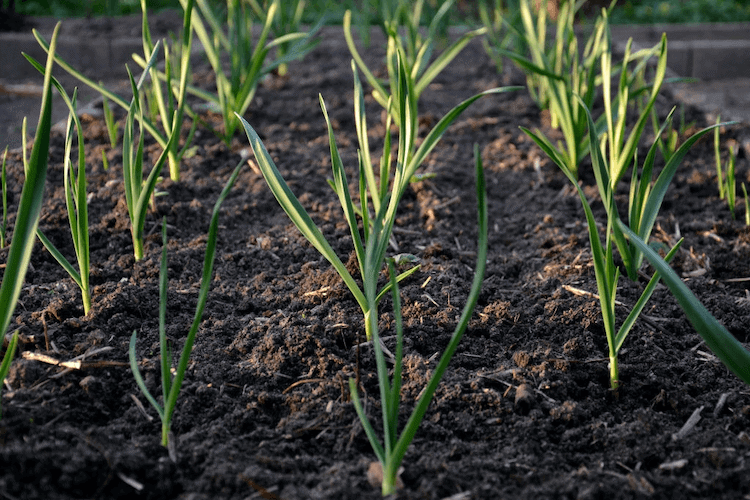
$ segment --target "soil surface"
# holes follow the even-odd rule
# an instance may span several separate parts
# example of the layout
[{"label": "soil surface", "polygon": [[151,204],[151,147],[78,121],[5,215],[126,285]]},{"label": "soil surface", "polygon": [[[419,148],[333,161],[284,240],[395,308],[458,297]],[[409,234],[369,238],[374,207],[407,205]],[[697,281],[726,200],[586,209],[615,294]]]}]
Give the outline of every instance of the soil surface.
[{"label": "soil surface", "polygon": [[[173,422],[174,454],[160,445],[160,420],[138,389],[127,362],[130,334],[138,331],[137,358],[149,388],[158,394],[158,288],[161,218],[167,217],[169,284],[166,333],[178,352],[193,320],[212,206],[248,143],[238,132],[229,149],[204,127],[198,130],[193,155],[184,161],[181,181],[159,183],[155,210],[148,216],[146,255],[141,262],[133,259],[120,167],[121,151],[109,145],[101,118],[85,117],[89,176],[93,310],[86,316],[75,284],[41,245],[37,246],[11,329],[23,338],[4,390],[0,436],[0,499],[140,498],[145,499],[377,499],[381,493],[368,482],[367,469],[375,458],[353,408],[347,386],[350,377],[360,376],[362,397],[375,427],[380,430],[379,396],[373,351],[364,341],[362,311],[331,267],[291,224],[252,165],[246,165],[223,206],[212,287]],[[750,491],[750,391],[712,355],[664,286],[658,289],[621,351],[621,389],[616,397],[608,387],[607,351],[582,208],[567,179],[517,127],[541,128],[554,135],[526,91],[487,96],[473,104],[447,132],[422,169],[435,177],[413,184],[403,199],[394,233],[398,251],[417,255],[422,268],[401,286],[406,337],[401,419],[403,425],[454,329],[471,284],[477,238],[472,148],[479,144],[486,170],[490,223],[490,256],[483,290],[472,321],[404,461],[400,499],[519,499],[746,498]],[[350,58],[339,29],[326,29],[320,45],[301,62],[291,65],[288,78],[270,77],[260,89],[246,117],[258,131],[287,181],[345,262],[352,254],[351,241],[335,195],[328,185],[330,154],[318,93],[325,99],[350,180],[357,160]],[[712,139],[693,147],[669,190],[653,237],[664,244],[686,239],[673,265],[708,309],[742,342],[748,341],[750,236],[740,205],[734,221],[716,186]],[[524,84],[524,76],[509,66],[500,76],[477,40],[427,88],[420,103],[421,137],[454,105],[473,94],[499,85]],[[62,139],[53,138],[47,193],[40,228],[66,255],[73,256],[62,188]],[[24,172],[17,149],[9,158],[10,205],[15,211]],[[645,283],[622,279],[618,296],[622,321]],[[368,119],[375,149],[384,133],[379,106],[368,97]],[[380,309],[381,335],[393,335],[391,304],[386,299]],[[365,58],[383,74],[383,47],[376,39]],[[748,138],[747,124],[724,130],[724,142]],[[737,181],[748,182],[748,158],[740,147]],[[581,181],[593,197],[593,174],[584,164]],[[704,127],[703,113],[687,107],[686,119]],[[663,116],[675,102],[667,93],[658,102]],[[80,359],[79,370],[49,363]],[[102,169],[102,151],[109,157],[110,169]],[[694,414],[701,419],[680,432]]]}]

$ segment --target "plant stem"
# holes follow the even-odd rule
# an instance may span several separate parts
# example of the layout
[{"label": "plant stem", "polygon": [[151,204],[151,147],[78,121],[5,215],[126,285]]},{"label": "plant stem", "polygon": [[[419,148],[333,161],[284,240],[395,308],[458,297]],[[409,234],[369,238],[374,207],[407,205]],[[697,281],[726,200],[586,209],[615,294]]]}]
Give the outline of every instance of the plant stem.
[{"label": "plant stem", "polygon": [[90,290],[88,288],[82,292],[82,298],[84,310],[84,314],[88,314],[90,310],[92,305],[91,296]]},{"label": "plant stem", "polygon": [[137,228],[131,225],[131,232],[133,245],[134,255],[135,260],[139,261],[143,258],[144,254],[144,250],[143,241],[138,232]]},{"label": "plant stem", "polygon": [[383,467],[382,496],[384,497],[396,493],[397,487],[397,475],[400,462],[391,459],[388,464]]},{"label": "plant stem", "polygon": [[610,348],[609,360],[610,380],[610,385],[612,390],[617,394],[620,385],[619,376],[618,359],[617,352]]}]

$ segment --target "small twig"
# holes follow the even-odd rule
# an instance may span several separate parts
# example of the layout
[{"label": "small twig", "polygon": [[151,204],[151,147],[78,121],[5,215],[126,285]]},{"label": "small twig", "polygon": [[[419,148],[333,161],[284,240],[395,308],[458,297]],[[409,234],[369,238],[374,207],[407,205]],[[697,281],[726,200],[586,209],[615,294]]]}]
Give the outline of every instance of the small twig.
[{"label": "small twig", "polygon": [[59,366],[73,370],[84,370],[90,368],[105,368],[113,366],[129,366],[123,361],[111,361],[107,360],[97,361],[83,361],[86,357],[108,351],[112,349],[111,347],[102,347],[102,348],[76,357],[68,361],[61,361],[45,354],[38,352],[25,351],[20,355],[25,359],[33,361],[37,361],[51,365]]},{"label": "small twig", "polygon": [[[384,341],[390,339],[397,337],[394,335],[390,336],[384,337],[379,337],[381,348],[388,359],[391,363],[395,363],[395,355],[385,346]],[[361,343],[356,346],[358,348],[365,345],[371,345],[373,341],[367,341],[362,343]]]},{"label": "small twig", "polygon": [[326,379],[318,378],[313,378],[315,379],[310,379],[300,380],[296,382],[295,382],[289,386],[283,391],[282,390],[282,394],[286,394],[287,393],[294,388],[300,385],[311,383],[325,382]]},{"label": "small twig", "polygon": [[[575,295],[580,296],[590,297],[599,300],[599,295],[597,294],[573,287],[569,285],[562,285],[562,288],[566,290]],[[615,304],[624,308],[625,304],[619,301],[615,300]]]},{"label": "small twig", "polygon": [[733,278],[721,280],[722,281],[726,283],[733,283],[746,282],[750,281],[750,277],[745,277],[743,278]]},{"label": "small twig", "polygon": [[462,200],[460,196],[456,196],[444,202],[438,204],[433,207],[433,210],[440,210],[447,207],[458,203]]},{"label": "small twig", "polygon": [[669,331],[657,323],[653,317],[643,314],[641,314],[638,318],[653,328],[663,333],[667,334],[671,333]]},{"label": "small twig", "polygon": [[257,483],[248,478],[242,474],[240,474],[240,478],[249,486],[255,490],[263,499],[272,500],[281,500],[281,498],[267,489],[261,486]]},{"label": "small twig", "polygon": [[423,296],[426,298],[433,304],[437,307],[439,308],[440,307],[436,301],[428,294],[427,293],[423,293]]},{"label": "small twig", "polygon": [[321,288],[320,289],[308,292],[306,292],[303,296],[307,297],[308,296],[326,296],[329,291],[330,291],[330,287],[329,286],[325,286]]}]

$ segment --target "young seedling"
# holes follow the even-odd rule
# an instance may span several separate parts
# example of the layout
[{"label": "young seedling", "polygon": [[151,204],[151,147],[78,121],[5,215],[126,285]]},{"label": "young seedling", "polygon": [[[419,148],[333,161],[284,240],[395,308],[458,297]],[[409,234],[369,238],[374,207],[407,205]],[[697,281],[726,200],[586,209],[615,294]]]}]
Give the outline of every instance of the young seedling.
[{"label": "young seedling", "polygon": [[245,160],[243,159],[237,166],[228,180],[214,206],[209,228],[200,289],[194,319],[189,331],[176,368],[173,373],[171,349],[168,344],[166,334],[166,305],[168,284],[167,271],[167,243],[166,220],[162,221],[162,248],[159,285],[160,295],[159,322],[160,366],[162,392],[162,403],[161,405],[148,389],[140,371],[136,357],[136,349],[137,331],[132,332],[129,347],[129,357],[131,369],[138,386],[146,398],[158,413],[162,424],[161,444],[169,449],[171,458],[175,461],[174,446],[171,430],[172,419],[202,317],[211,283],[217,240],[220,207],[234,184]]},{"label": "young seedling", "polygon": [[[618,352],[652,294],[659,280],[659,272],[655,273],[620,328],[616,329],[615,302],[620,270],[614,264],[614,246],[616,245],[630,278],[635,281],[643,260],[643,254],[639,246],[627,240],[615,222],[621,219],[614,199],[619,179],[622,175],[612,163],[606,161],[602,148],[605,141],[600,145],[596,138],[595,125],[589,111],[579,99],[588,123],[591,147],[592,164],[600,197],[607,213],[607,224],[605,232],[605,243],[602,244],[596,222],[588,200],[574,175],[541,138],[524,128],[524,130],[555,162],[576,188],[585,211],[601,309],[609,350],[610,385],[615,391],[619,386]],[[643,241],[649,239],[667,189],[681,161],[695,142],[714,127],[708,127],[686,140],[671,157],[652,185],[652,174],[657,147],[657,140],[652,144],[639,176],[636,159],[631,179],[628,213],[630,227]],[[672,258],[681,244],[681,239],[669,252],[666,257],[667,262]],[[671,115],[657,135],[661,134],[671,119]],[[607,117],[608,124],[614,122]],[[634,151],[633,158],[637,158]]]},{"label": "young seedling", "polygon": [[[42,205],[47,171],[50,139],[52,102],[51,89],[53,63],[60,23],[55,26],[52,36],[44,76],[41,108],[30,160],[25,171],[25,178],[19,203],[12,241],[10,245],[0,288],[0,338],[4,339],[24,283],[34,244]],[[0,365],[0,386],[9,370],[19,340],[17,331],[11,338]]]},{"label": "young seedling", "polygon": [[[150,102],[154,105],[164,130],[160,130],[159,126],[147,116],[143,116],[139,126],[145,129],[161,147],[167,150],[167,159],[170,167],[170,177],[174,180],[179,180],[179,165],[191,142],[197,125],[195,119],[182,148],[179,148],[179,141],[169,143],[175,128],[178,132],[178,140],[185,113],[194,116],[186,103],[186,93],[193,90],[187,85],[189,76],[189,61],[193,32],[191,26],[193,0],[184,0],[185,15],[183,21],[183,29],[180,45],[173,48],[180,56],[178,62],[173,62],[168,51],[165,47],[165,69],[169,76],[164,73],[156,71],[153,64],[146,68],[146,60],[135,54],[134,59],[145,71],[154,73],[151,92],[152,98]],[[127,112],[131,106],[130,102],[82,74],[63,59],[56,55],[55,62],[68,73],[86,85],[100,93],[104,100],[103,106],[109,138],[113,148],[117,140],[117,128],[110,105],[115,104]],[[142,13],[144,57],[148,58],[151,54],[156,53],[156,45],[152,43],[147,19],[146,0],[141,0]],[[49,45],[37,30],[33,30],[34,37],[44,51],[49,51]],[[179,82],[176,84],[173,76],[175,65],[179,74]],[[161,80],[167,81],[166,95],[161,89]],[[103,159],[106,168],[107,160]]]},{"label": "young seedling", "polygon": [[656,109],[652,108],[651,112],[652,122],[652,126],[655,131],[662,129],[666,130],[662,134],[662,136],[656,137],[656,141],[663,158],[667,161],[676,150],[679,139],[679,132],[672,127],[663,128],[665,127],[660,126]]},{"label": "young seedling", "polygon": [[[84,314],[88,314],[91,307],[91,293],[89,281],[90,271],[89,236],[87,197],[87,185],[85,169],[85,152],[83,131],[81,123],[77,115],[77,88],[70,99],[58,82],[54,81],[69,108],[69,114],[66,129],[66,134],[63,173],[64,171],[64,188],[70,231],[72,237],[79,270],[77,271],[48,238],[43,234],[41,230],[37,230],[38,237],[48,251],[68,273],[81,290]],[[72,147],[74,132],[77,132],[77,163],[71,160]]]},{"label": "young seedling", "polygon": [[[627,44],[621,70],[616,99],[612,100],[610,83],[613,75],[612,52],[603,53],[601,63],[606,131],[602,140],[602,149],[606,146],[608,162],[603,161],[604,153],[592,151],[592,161],[597,179],[597,184],[608,211],[615,212],[614,195],[628,168],[633,165],[629,189],[628,217],[629,227],[643,239],[648,241],[667,189],[682,160],[692,146],[716,125],[704,129],[684,140],[676,150],[669,152],[665,165],[652,185],[655,157],[661,136],[667,128],[671,129],[673,108],[661,128],[655,135],[655,141],[649,151],[640,174],[637,168],[637,148],[641,141],[648,118],[652,111],[665,77],[667,58],[667,38],[663,34],[661,41],[657,46],[631,54],[631,39]],[[617,247],[622,258],[628,277],[635,282],[638,278],[638,273],[643,261],[643,256],[636,246],[629,245],[616,226],[612,226]],[[637,119],[630,132],[626,133],[628,103],[633,95],[646,90],[650,90],[645,105],[641,107]],[[642,74],[646,63],[656,53],[658,57],[653,83],[648,88],[634,89],[635,75]],[[637,62],[635,69],[629,75],[627,69],[632,62]],[[590,112],[587,108],[586,113],[591,128]],[[612,217],[619,218],[614,212]]]},{"label": "young seedling", "polygon": [[736,193],[736,179],[735,175],[736,157],[735,149],[730,146],[728,155],[729,154],[726,167],[725,192],[727,203],[733,220],[735,217]]},{"label": "young seedling", "polygon": [[[226,18],[218,14],[208,0],[196,0],[199,9],[192,12],[192,26],[202,45],[216,78],[216,94],[193,88],[192,92],[217,108],[223,118],[224,129],[220,136],[228,146],[239,123],[234,114],[243,115],[251,104],[260,81],[264,76],[280,66],[303,56],[314,47],[313,36],[317,26],[307,33],[298,32],[285,34],[268,42],[269,35],[278,11],[281,7],[281,0],[273,0],[261,18],[263,25],[258,39],[253,44],[252,17],[249,6],[239,0],[226,0]],[[286,47],[287,53],[269,62],[266,61],[269,51],[279,47]],[[222,60],[224,54],[229,55],[229,71],[225,70]],[[185,9],[189,0],[179,0]],[[224,26],[228,28],[225,33]]]},{"label": "young seedling", "polygon": [[[666,72],[667,58],[667,36],[663,34],[660,43],[651,49],[647,49],[631,54],[632,38],[627,43],[620,73],[616,99],[612,99],[611,83],[614,73],[611,50],[605,51],[601,57],[601,74],[604,104],[604,119],[606,123],[606,142],[608,158],[609,178],[612,190],[619,183],[633,160],[651,112],[662,86]],[[658,53],[657,66],[647,103],[641,110],[635,124],[627,135],[626,131],[628,105],[632,97],[634,77],[629,75],[627,68],[631,63],[636,62],[636,67],[631,74],[638,74],[654,53]],[[655,135],[660,138],[664,127]],[[591,109],[590,105],[586,104],[587,109]]]},{"label": "young seedling", "polygon": [[[129,217],[131,221],[131,232],[134,250],[135,260],[143,259],[144,247],[143,235],[148,206],[157,181],[173,145],[179,139],[180,128],[172,128],[169,139],[145,181],[143,177],[144,145],[144,115],[139,92],[150,69],[156,60],[160,44],[159,41],[155,46],[148,63],[137,84],[130,70],[126,68],[130,79],[133,96],[126,119],[123,137],[123,171],[126,200]],[[138,140],[135,139],[135,123],[137,117],[139,127]]]},{"label": "young seedling", "polygon": [[[289,33],[301,32],[301,25],[307,4],[304,0],[293,0],[291,1],[281,2],[277,11],[277,15],[272,24],[272,32],[274,38],[280,38]],[[262,4],[257,0],[248,0],[256,16],[260,19],[265,19],[265,14],[269,8],[269,3],[273,0],[263,0]],[[276,59],[284,59],[289,54],[293,46],[291,40],[278,45],[276,48]],[[288,72],[288,63],[281,63],[277,68],[277,72],[279,76],[285,76]],[[318,28],[324,23],[325,19],[321,17],[313,28],[307,33],[311,36],[320,29]],[[310,39],[305,47],[305,51],[309,51],[319,43],[319,39]]]},{"label": "young seedling", "polygon": [[[127,112],[130,111],[132,103],[124,98],[111,91],[102,85],[90,79],[74,68],[58,55],[54,55],[56,63],[64,70],[84,84],[93,89]],[[169,143],[172,135],[165,135],[147,116],[143,116],[139,122],[139,126],[147,131],[160,146],[165,150],[171,151],[172,146]],[[42,48],[49,54],[49,45],[37,30],[32,30],[34,37]],[[161,47],[161,41],[154,45],[154,50],[151,55],[157,54],[157,47]],[[155,61],[148,66],[148,70],[144,70],[144,74],[153,67]]]},{"label": "young seedling", "polygon": [[[405,73],[410,91],[409,97],[411,105],[415,106],[421,94],[436,77],[461,51],[472,39],[485,33],[485,28],[474,30],[465,34],[451,44],[430,64],[430,59],[433,51],[436,32],[442,20],[448,13],[453,4],[452,0],[444,2],[428,26],[427,35],[423,38],[419,31],[423,0],[418,0],[412,4],[400,0],[394,10],[386,10],[387,3],[383,3],[384,15],[384,28],[387,38],[386,62],[388,70],[388,88],[378,80],[367,66],[356,48],[351,31],[351,11],[346,11],[343,23],[345,39],[355,62],[373,89],[372,94],[374,98],[392,117],[394,124],[400,125],[401,112],[399,108],[400,102],[398,95],[400,64],[406,68]],[[418,114],[410,115],[412,127],[416,128]],[[400,35],[403,28],[406,36]]]},{"label": "young seedling", "polygon": [[[392,379],[389,380],[389,368],[386,363],[379,333],[377,315],[369,315],[368,321],[373,340],[379,384],[383,426],[383,440],[379,439],[360,400],[355,379],[348,380],[352,401],[368,438],[382,468],[382,496],[395,493],[398,480],[398,472],[405,454],[419,427],[435,392],[466,329],[479,296],[486,266],[487,250],[487,207],[483,171],[478,145],[474,149],[475,155],[476,187],[478,211],[478,239],[477,262],[471,289],[460,319],[440,360],[401,433],[398,432],[399,406],[401,395],[401,377],[403,362],[403,332],[398,283],[392,259],[388,259],[388,265],[393,302],[393,310],[397,340]],[[374,262],[366,267],[371,273],[365,280],[365,295],[371,309],[377,310],[378,295],[376,291],[378,271],[382,266],[382,255],[377,251],[377,246],[384,243],[373,237],[367,244],[366,259]],[[376,219],[376,234],[379,223]]]},{"label": "young seedling", "polygon": [[487,31],[482,41],[486,51],[493,61],[499,74],[503,73],[504,54],[508,51],[518,54],[524,54],[527,48],[525,42],[518,35],[522,30],[520,12],[520,0],[505,1],[501,0],[492,0],[492,6],[488,6],[488,0],[481,0],[478,5],[480,21]]},{"label": "young seedling", "polygon": [[[424,139],[418,149],[414,148],[417,129],[412,127],[410,113],[416,113],[416,106],[403,63],[399,63],[399,85],[395,96],[399,101],[400,120],[398,148],[395,171],[390,170],[390,142],[387,134],[379,183],[375,178],[370,160],[363,91],[357,75],[356,65],[352,65],[355,84],[355,120],[360,147],[358,168],[360,207],[355,207],[348,183],[322,96],[320,102],[328,127],[334,190],[337,194],[350,230],[361,277],[365,281],[382,270],[370,270],[368,266],[383,262],[395,221],[398,204],[420,165],[436,145],[448,126],[471,104],[484,95],[517,89],[513,87],[493,89],[471,97],[448,112]],[[333,266],[351,292],[363,312],[368,340],[372,338],[370,316],[377,313],[361,288],[287,184],[255,130],[240,116],[259,167],[271,191],[290,219],[305,237]],[[365,250],[372,238],[379,242],[380,259],[366,259]],[[417,269],[413,268],[399,276],[400,281]],[[379,300],[387,291],[389,284],[377,296]]]},{"label": "young seedling", "polygon": [[520,0],[520,9],[523,31],[517,35],[523,40],[530,53],[529,57],[495,46],[495,52],[511,59],[526,72],[529,91],[541,109],[549,109],[552,128],[560,128],[564,139],[564,145],[559,140],[555,147],[540,131],[535,132],[555,151],[558,158],[566,164],[566,168],[577,177],[579,164],[588,153],[589,139],[586,129],[586,120],[574,96],[579,95],[590,109],[593,104],[597,87],[597,62],[607,53],[611,52],[608,24],[608,12],[605,8],[596,21],[594,30],[587,41],[582,56],[579,52],[578,44],[573,27],[574,15],[581,4],[570,1],[561,1],[553,43],[547,44],[547,9],[543,7],[534,15],[531,0]]},{"label": "young seedling", "polygon": [[726,199],[732,218],[735,219],[736,191],[736,179],[735,175],[736,157],[735,148],[730,145],[728,148],[729,151],[726,166],[723,166],[720,150],[720,129],[718,128],[720,124],[720,115],[717,116],[716,127],[714,130],[714,148],[717,176],[717,181],[719,188],[719,195],[721,199]]},{"label": "young seedling", "polygon": [[[688,123],[685,119],[685,106],[679,106],[679,123],[677,127],[667,127],[660,137],[657,138],[659,148],[665,161],[668,161],[671,156],[676,150],[679,143],[679,139],[686,134],[687,130],[695,126],[695,121]],[[655,107],[651,108],[652,126],[655,132],[660,129],[658,115]],[[693,80],[686,78],[673,78],[664,80],[665,82],[684,81],[688,81]]]},{"label": "young seedling", "polygon": [[116,148],[118,141],[118,129],[110,101],[106,96],[102,95],[102,107],[106,126],[111,147]]},{"label": "young seedling", "polygon": [[[621,68],[616,98],[612,100],[611,83],[614,72],[611,50],[606,50],[601,57],[601,79],[603,83],[604,112],[600,120],[606,128],[602,132],[600,126],[592,122],[588,104],[579,97],[574,99],[588,126],[589,144],[599,144],[599,147],[591,147],[591,156],[598,188],[607,211],[615,211],[614,195],[626,172],[636,158],[637,149],[666,73],[667,49],[666,37],[662,36],[661,43],[654,47],[632,54],[630,49],[632,40],[628,42]],[[679,165],[690,147],[712,127],[702,130],[686,140],[669,158],[665,167],[660,173],[652,189],[651,184],[656,150],[662,133],[671,123],[673,111],[656,134],[656,139],[647,156],[640,175],[635,162],[631,175],[628,211],[630,225],[643,239],[648,239],[667,188]],[[645,89],[633,89],[638,74],[642,72],[644,66],[654,54],[659,54],[653,83],[648,87],[649,95],[646,104],[642,107],[635,123],[630,131],[626,132],[628,104],[635,93],[642,93]],[[638,274],[643,258],[637,248],[629,245],[615,229],[615,242],[622,257],[628,277],[634,281],[638,279]],[[571,170],[569,158],[556,148],[538,131],[532,133],[524,129],[553,160],[558,166],[565,165],[564,171],[577,179],[577,171]],[[635,69],[630,72],[626,71],[631,63],[636,63]]]},{"label": "young seedling", "polygon": [[[69,114],[66,129],[66,135],[64,159],[64,188],[70,229],[78,266],[78,272],[70,262],[43,233],[41,230],[37,230],[38,237],[48,251],[68,273],[81,290],[84,309],[84,315],[89,313],[91,306],[91,293],[89,281],[90,274],[88,208],[87,197],[87,184],[85,166],[85,151],[83,127],[78,116],[77,107],[77,87],[71,98],[57,79],[52,77],[52,82],[68,108]],[[45,70],[32,56],[24,54],[28,61],[41,72]],[[71,160],[74,131],[77,144],[77,162]],[[106,156],[102,156],[105,160],[106,167]]]},{"label": "young seedling", "polygon": [[[150,69],[151,77],[150,92],[146,93],[149,97],[148,102],[155,105],[156,110],[166,136],[172,136],[176,130],[179,137],[186,111],[188,82],[190,74],[190,60],[193,36],[193,31],[191,22],[194,0],[186,0],[184,8],[182,37],[179,45],[174,45],[170,48],[166,41],[163,41],[165,66],[164,73],[160,73],[153,65]],[[185,152],[190,145],[198,122],[193,119],[193,124],[187,136],[184,146],[180,149],[178,140],[168,143],[170,147],[167,153],[171,181],[178,181],[180,177],[180,163]],[[144,53],[147,57],[154,52],[155,47],[151,37],[148,21],[146,0],[141,0],[142,18],[142,36]],[[146,60],[135,54],[134,59],[142,68],[146,68]],[[176,52],[178,57],[175,61],[169,52]],[[162,89],[162,79],[165,83],[165,90]],[[152,117],[152,121],[156,121],[156,117]]]},{"label": "young seedling", "polygon": [[[721,157],[720,144],[720,129],[714,129],[714,150],[716,169],[717,177],[717,181],[720,199],[725,199],[725,191],[726,185],[724,181]],[[720,114],[717,118],[716,123],[720,123]]]}]

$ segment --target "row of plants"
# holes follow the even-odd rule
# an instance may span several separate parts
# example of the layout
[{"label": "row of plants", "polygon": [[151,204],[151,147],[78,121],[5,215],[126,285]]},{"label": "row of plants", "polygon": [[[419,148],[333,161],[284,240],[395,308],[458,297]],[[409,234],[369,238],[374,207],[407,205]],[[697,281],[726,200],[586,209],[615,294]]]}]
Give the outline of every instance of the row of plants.
[{"label": "row of plants", "polygon": [[[384,496],[397,489],[399,468],[467,326],[479,296],[487,258],[487,208],[483,164],[475,146],[478,247],[473,281],[464,311],[439,362],[403,429],[398,429],[404,342],[398,284],[419,269],[418,258],[407,254],[389,255],[389,244],[402,197],[449,126],[478,99],[522,90],[521,86],[490,89],[455,105],[423,138],[419,137],[419,96],[471,40],[480,36],[499,65],[507,57],[527,73],[527,88],[541,110],[547,110],[563,139],[554,143],[541,129],[522,129],[563,172],[579,195],[587,225],[603,323],[609,347],[610,388],[619,388],[618,353],[660,280],[668,286],[705,342],[728,367],[744,381],[750,384],[750,354],[698,301],[668,264],[680,247],[681,240],[662,257],[648,244],[664,197],[678,166],[696,140],[728,123],[709,126],[678,143],[663,139],[672,129],[673,112],[661,121],[653,109],[666,75],[667,37],[654,47],[633,52],[629,43],[621,59],[614,54],[608,28],[614,3],[601,11],[581,50],[572,26],[582,3],[562,1],[556,21],[549,20],[546,8],[535,9],[532,0],[519,0],[518,11],[509,16],[500,4],[483,6],[484,25],[459,36],[433,58],[440,34],[454,1],[440,3],[425,31],[420,29],[429,1],[383,0],[378,5],[386,40],[387,79],[378,79],[359,53],[351,28],[355,14],[346,10],[341,21],[351,56],[358,163],[348,169],[343,164],[323,97],[319,101],[327,127],[332,171],[330,185],[338,199],[352,239],[359,277],[352,274],[284,179],[254,128],[244,118],[263,76],[292,70],[286,65],[315,48],[320,19],[309,29],[303,28],[305,5],[300,1],[292,11],[279,0],[263,3],[228,0],[222,10],[206,0],[182,0],[183,30],[179,39],[152,42],[146,0],[140,0],[143,23],[143,54],[133,56],[142,73],[137,79],[127,67],[132,94],[128,100],[90,79],[55,54],[57,27],[49,43],[36,31],[35,37],[48,54],[45,66],[27,56],[45,77],[45,92],[31,158],[24,161],[25,182],[13,231],[0,295],[5,335],[24,279],[34,241],[38,237],[81,289],[85,313],[91,308],[86,169],[82,125],[77,116],[76,91],[70,96],[52,75],[54,64],[102,94],[111,147],[122,150],[122,168],[135,260],[144,259],[143,231],[156,186],[165,168],[173,181],[180,181],[180,165],[198,127],[208,128],[228,146],[238,129],[243,129],[268,187],[298,230],[336,270],[362,311],[364,330],[375,351],[383,424],[373,426],[354,379],[349,381],[350,397],[381,467]],[[176,364],[166,337],[167,243],[166,220],[162,226],[159,317],[161,398],[148,391],[138,364],[135,331],[130,341],[129,358],[135,381],[162,421],[162,445],[174,451],[171,422],[209,293],[216,245],[220,207],[245,162],[243,157],[224,187],[212,212],[196,314]],[[65,134],[64,187],[76,265],[67,260],[37,228],[41,208],[50,136],[50,96],[54,86],[70,110]],[[616,325],[616,296],[621,272],[636,283],[647,261],[656,269],[622,324]],[[361,73],[385,116],[382,157],[372,158]],[[193,36],[197,34],[215,77],[215,90],[200,89],[190,83]],[[580,183],[580,169],[591,167],[607,221],[598,221]],[[389,349],[380,333],[378,307],[390,293],[395,327],[395,347]],[[733,162],[719,172],[719,185],[727,198],[736,190]],[[0,378],[4,377],[13,360],[17,338],[14,334],[0,366]],[[149,169],[144,151],[147,137],[162,151]],[[201,114],[197,101],[222,116],[218,126]],[[653,138],[642,163],[638,158],[650,124]],[[615,194],[622,188],[629,193],[627,205],[621,207]],[[111,106],[120,107],[126,118],[117,122]],[[591,111],[601,102],[603,110],[595,120]],[[253,37],[253,21],[260,22],[259,36]]]},{"label": "row of plants", "polygon": [[672,2],[661,0],[626,0],[620,7],[613,17],[613,22],[620,24],[680,23],[750,22],[750,7],[747,3],[740,0],[682,0],[678,2]]},{"label": "row of plants", "polygon": [[[614,12],[611,20],[613,24],[692,23],[738,22],[750,22],[750,6],[740,0],[682,0],[675,2],[660,0],[624,0]],[[90,0],[86,3],[75,0],[25,0],[25,1],[5,7],[6,2],[0,2],[0,8],[12,8],[19,14],[32,16],[77,17],[96,15],[114,16],[140,13],[139,0]],[[341,19],[342,14],[347,10],[358,9],[362,18],[373,24],[378,24],[384,20],[380,16],[379,6],[388,3],[377,0],[368,0],[336,2],[331,0],[310,0],[308,13],[303,20],[308,23],[313,19],[326,13],[330,15],[329,22],[334,23]],[[451,14],[452,21],[460,23],[478,19],[479,15],[479,8],[469,2],[460,2],[457,11]],[[154,0],[150,5],[153,10],[180,9],[180,0]],[[495,6],[507,12],[518,7],[518,0],[492,0]],[[426,19],[430,19],[444,2],[435,1],[428,2]],[[584,2],[589,12],[596,10],[597,1]]]}]

